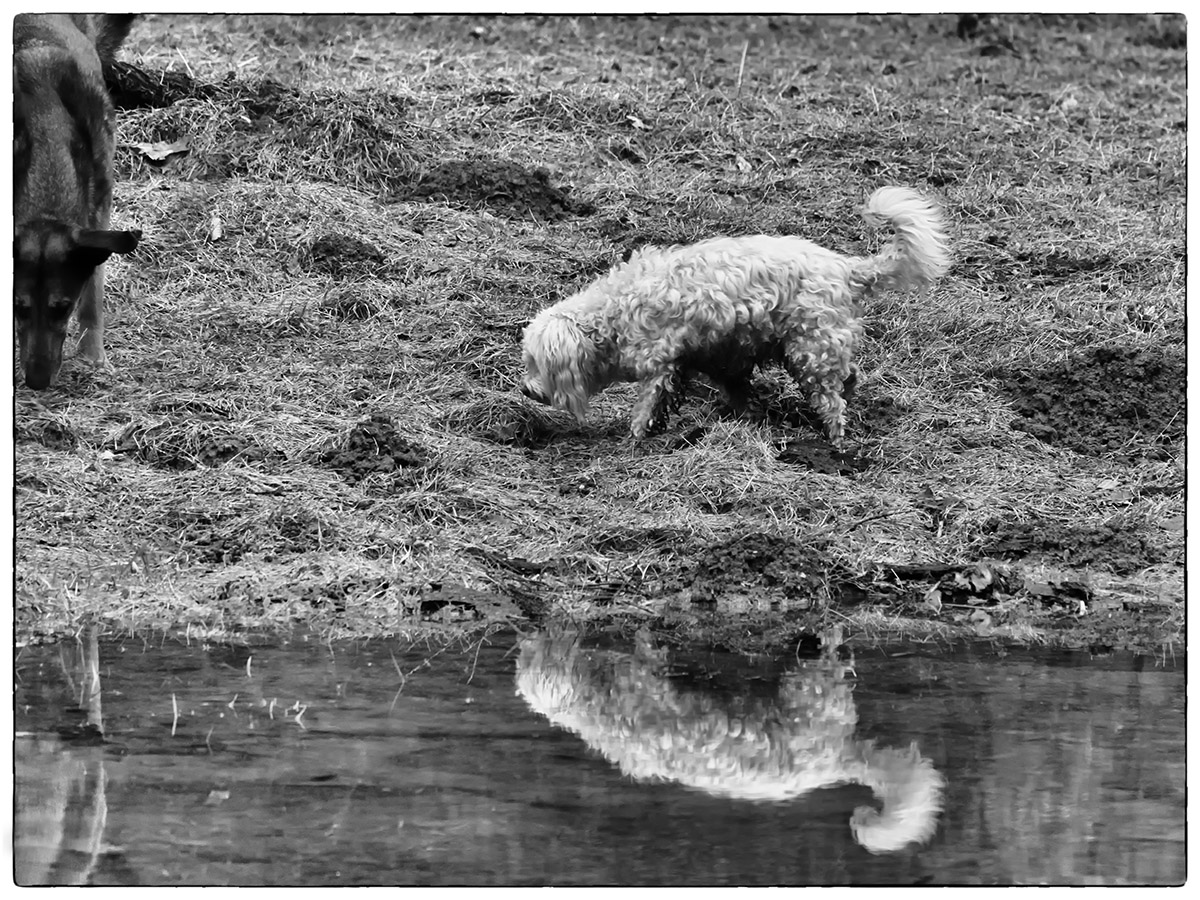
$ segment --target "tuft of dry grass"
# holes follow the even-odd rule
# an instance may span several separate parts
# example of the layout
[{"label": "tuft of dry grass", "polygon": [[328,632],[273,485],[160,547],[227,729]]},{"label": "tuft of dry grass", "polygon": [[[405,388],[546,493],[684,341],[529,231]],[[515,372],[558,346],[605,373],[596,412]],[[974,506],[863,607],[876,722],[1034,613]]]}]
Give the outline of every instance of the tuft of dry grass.
[{"label": "tuft of dry grass", "polygon": [[[555,611],[586,621],[638,620],[755,631],[839,622],[864,635],[982,633],[964,616],[919,614],[924,584],[853,605],[837,599],[879,564],[978,562],[996,521],[1053,531],[1107,525],[1163,548],[1160,555],[1064,572],[1089,586],[1096,610],[1159,604],[1115,637],[1085,617],[1068,633],[1015,613],[986,632],[1012,639],[1153,643],[1182,636],[1183,442],[1133,438],[1127,452],[1087,454],[1025,434],[996,371],[1046,372],[1097,346],[1182,352],[1184,311],[1185,54],[1148,18],[999,18],[998,32],[964,41],[950,16],[704,18],[147,16],[135,29],[123,58],[143,70],[175,73],[173,103],[120,112],[115,223],[144,230],[137,255],[109,264],[112,375],[69,363],[54,391],[16,391],[16,620],[24,636],[69,631],[95,616],[125,628],[175,628],[208,634],[304,626],[339,635],[399,633],[422,624],[489,627]],[[632,387],[610,388],[581,425],[518,394],[520,330],[538,309],[577,290],[636,246],[756,232],[797,233],[849,253],[876,245],[855,210],[876,185],[906,183],[937,197],[953,227],[955,268],[928,296],[889,295],[872,302],[861,383],[848,426],[862,470],[847,475],[807,468],[779,455],[795,436],[814,436],[800,399],[779,373],[763,373],[756,408],[734,419],[714,391],[698,383],[668,434],[637,448],[626,437]],[[131,145],[177,140],[191,150],[157,168]],[[1049,578],[1037,553],[1008,563],[1015,580]]]}]

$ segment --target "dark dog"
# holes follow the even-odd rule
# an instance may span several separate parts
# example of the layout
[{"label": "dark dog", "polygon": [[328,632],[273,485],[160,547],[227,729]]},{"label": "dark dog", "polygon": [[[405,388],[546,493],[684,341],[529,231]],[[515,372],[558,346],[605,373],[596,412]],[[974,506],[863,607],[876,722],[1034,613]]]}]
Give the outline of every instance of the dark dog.
[{"label": "dark dog", "polygon": [[103,264],[112,253],[128,253],[136,248],[141,232],[109,230],[115,115],[103,81],[101,59],[110,59],[130,31],[133,15],[20,15],[14,21],[14,311],[25,383],[36,391],[47,387],[59,371],[69,317],[77,306],[80,331],[79,356],[103,367],[109,366],[104,347]]}]

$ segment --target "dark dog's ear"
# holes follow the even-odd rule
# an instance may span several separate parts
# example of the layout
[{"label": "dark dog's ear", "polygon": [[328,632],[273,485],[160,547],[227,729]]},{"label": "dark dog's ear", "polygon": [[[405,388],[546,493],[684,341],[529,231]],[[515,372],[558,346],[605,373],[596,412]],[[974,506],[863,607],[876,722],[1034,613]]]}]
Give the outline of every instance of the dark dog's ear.
[{"label": "dark dog's ear", "polygon": [[133,251],[137,246],[141,236],[141,231],[81,230],[78,234],[70,253],[71,260],[86,267],[95,268],[102,264],[114,253],[125,254]]},{"label": "dark dog's ear", "polygon": [[141,237],[141,230],[124,231],[84,229],[79,232],[75,242],[77,247],[82,248],[107,251],[106,258],[113,253],[124,254],[132,252],[137,246]]}]

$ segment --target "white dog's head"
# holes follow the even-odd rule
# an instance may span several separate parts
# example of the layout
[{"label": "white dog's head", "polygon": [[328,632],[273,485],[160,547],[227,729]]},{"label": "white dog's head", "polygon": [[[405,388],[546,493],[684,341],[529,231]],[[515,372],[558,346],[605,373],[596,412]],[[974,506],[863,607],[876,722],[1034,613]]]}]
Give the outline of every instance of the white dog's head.
[{"label": "white dog's head", "polygon": [[595,343],[572,317],[555,312],[553,306],[535,318],[525,330],[523,341],[523,355],[526,372],[521,388],[524,395],[539,402],[569,411],[581,422],[585,417],[590,396],[605,387],[611,380],[598,364],[598,356]]}]

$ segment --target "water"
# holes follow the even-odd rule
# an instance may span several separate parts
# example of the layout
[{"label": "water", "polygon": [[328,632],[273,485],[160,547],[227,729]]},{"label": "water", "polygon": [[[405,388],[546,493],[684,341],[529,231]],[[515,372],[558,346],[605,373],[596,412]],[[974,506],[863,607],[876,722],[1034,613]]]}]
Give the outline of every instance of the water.
[{"label": "water", "polygon": [[331,647],[303,639],[274,649],[95,641],[21,650],[17,658],[15,866],[18,883],[194,884],[966,884],[983,883],[1180,884],[1185,878],[1184,661],[1122,656],[1090,661],[1085,654],[1011,654],[1000,659],[981,649],[859,652],[855,660],[746,660],[725,654],[595,645],[544,632],[519,643],[512,635],[441,651],[386,642]]}]

